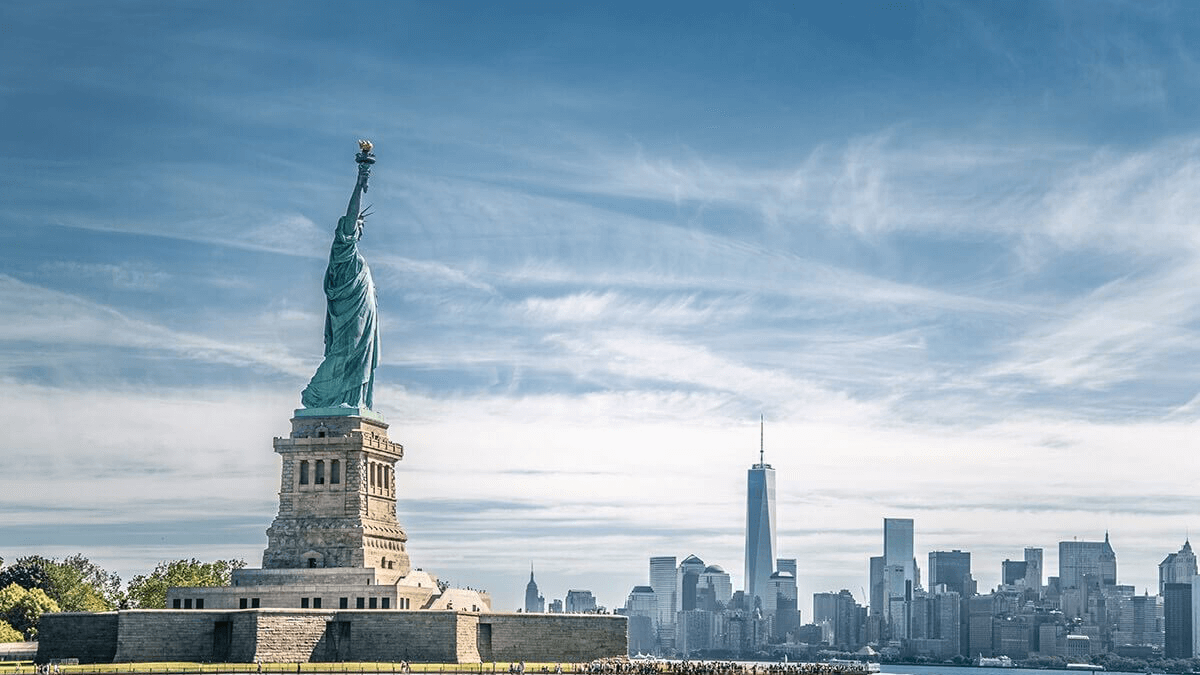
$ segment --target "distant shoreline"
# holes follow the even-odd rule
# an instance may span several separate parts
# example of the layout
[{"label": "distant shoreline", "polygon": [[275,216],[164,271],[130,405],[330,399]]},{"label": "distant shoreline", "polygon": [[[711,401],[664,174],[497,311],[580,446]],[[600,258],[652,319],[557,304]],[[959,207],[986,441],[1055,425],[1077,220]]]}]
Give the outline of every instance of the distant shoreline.
[{"label": "distant shoreline", "polygon": [[[1100,666],[1093,668],[1037,667],[1014,665],[1010,667],[980,666],[973,663],[960,664],[905,662],[888,662],[880,664],[882,669],[886,674],[886,669],[890,667],[950,668],[965,668],[1002,671],[1020,670],[1029,671],[1076,672],[1084,673],[1103,672],[1113,675],[1145,675],[1144,671],[1137,672],[1131,671],[1109,671]],[[1162,675],[1160,672],[1155,675]]]}]

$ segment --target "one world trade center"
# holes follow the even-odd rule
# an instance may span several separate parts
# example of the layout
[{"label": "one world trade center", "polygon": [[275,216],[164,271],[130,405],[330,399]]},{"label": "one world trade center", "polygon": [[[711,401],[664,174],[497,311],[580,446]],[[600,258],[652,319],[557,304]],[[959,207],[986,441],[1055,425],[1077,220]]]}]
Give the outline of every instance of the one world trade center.
[{"label": "one world trade center", "polygon": [[746,538],[745,549],[745,592],[748,604],[752,608],[756,602],[764,607],[768,606],[766,596],[770,577],[775,569],[776,540],[775,470],[763,460],[762,423],[760,419],[760,461],[748,470]]}]

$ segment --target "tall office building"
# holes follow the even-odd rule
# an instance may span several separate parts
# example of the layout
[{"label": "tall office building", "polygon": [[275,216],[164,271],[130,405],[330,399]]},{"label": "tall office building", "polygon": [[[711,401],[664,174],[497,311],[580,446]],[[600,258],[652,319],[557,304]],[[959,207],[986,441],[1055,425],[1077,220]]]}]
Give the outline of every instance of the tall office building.
[{"label": "tall office building", "polygon": [[1193,615],[1192,600],[1192,583],[1168,583],[1163,584],[1164,638],[1164,657],[1171,659],[1191,659],[1193,654],[1192,619]]},{"label": "tall office building", "polygon": [[1026,566],[1026,585],[1030,588],[1040,591],[1043,583],[1043,549],[1036,547],[1026,547],[1024,550],[1024,555]]},{"label": "tall office building", "polygon": [[968,617],[967,623],[968,629],[967,646],[967,656],[993,656],[993,618],[996,613],[996,597],[992,594],[986,595],[977,595],[969,599],[967,603]]},{"label": "tall office building", "polygon": [[633,588],[627,598],[625,606],[626,616],[645,616],[655,623],[657,619],[657,604],[654,597],[654,590],[649,586],[640,585]]},{"label": "tall office building", "polygon": [[[711,612],[726,607],[730,602],[732,595],[732,587],[730,575],[721,567],[717,565],[709,565],[700,575],[698,582],[698,588],[711,597],[714,607],[708,608]],[[698,598],[700,594],[700,590],[698,590]]]},{"label": "tall office building", "polygon": [[700,610],[689,610],[678,613],[677,624],[675,650],[677,656],[687,659],[697,652],[712,648],[712,639],[714,635],[714,625],[716,617],[713,613]]},{"label": "tall office building", "polygon": [[884,518],[884,566],[902,568],[903,582],[897,589],[908,588],[908,592],[920,586],[916,562],[913,552],[914,548],[913,539],[913,520],[909,518]]},{"label": "tall office building", "polygon": [[1195,578],[1190,586],[1191,590],[1191,647],[1193,659],[1196,654],[1200,654],[1200,585]]},{"label": "tall office building", "polygon": [[597,605],[594,596],[590,590],[570,589],[567,593],[565,600],[565,612],[574,614],[583,613],[592,613],[596,611]]},{"label": "tall office building", "polygon": [[778,558],[776,561],[776,571],[783,571],[790,572],[795,577],[797,577],[797,559],[793,558]]},{"label": "tall office building", "polygon": [[677,588],[676,577],[676,558],[672,556],[659,556],[649,558],[649,571],[650,585],[654,593],[657,608],[656,613],[657,617],[656,626],[664,643],[673,641],[674,635],[676,592]]},{"label": "tall office building", "polygon": [[1090,578],[1092,586],[1114,586],[1116,582],[1116,556],[1110,544],[1107,531],[1103,542],[1064,541],[1059,543],[1059,585],[1061,589],[1084,588]]},{"label": "tall office building", "polygon": [[928,637],[943,641],[938,654],[942,658],[949,658],[961,653],[965,623],[962,617],[963,602],[959,594],[952,590],[931,593],[928,597],[930,601],[930,611],[928,615]]},{"label": "tall office building", "polygon": [[697,602],[697,589],[700,575],[704,572],[706,566],[704,562],[695,555],[690,555],[681,562],[677,570],[676,597],[676,603],[675,612],[688,611],[698,609]]},{"label": "tall office building", "polygon": [[961,612],[960,598],[957,592],[947,590],[943,584],[935,592],[915,591],[911,603],[909,629],[909,649],[942,659],[948,659],[960,653],[961,631],[962,624],[960,616]]},{"label": "tall office building", "polygon": [[937,551],[928,553],[929,565],[929,585],[932,590],[943,584],[948,590],[956,592],[964,599],[976,594],[976,583],[971,574],[971,553],[957,550],[949,551]]},{"label": "tall office building", "polygon": [[1164,608],[1161,596],[1144,595],[1120,596],[1113,598],[1115,606],[1115,629],[1111,633],[1111,642],[1113,647],[1136,646],[1149,646],[1160,652],[1164,646]]},{"label": "tall office building", "polygon": [[654,652],[656,645],[657,604],[655,600],[653,589],[648,586],[635,586],[630,593],[625,604],[625,614],[628,618],[627,632],[628,638],[628,650],[630,654],[649,654]]},{"label": "tall office building", "polygon": [[760,462],[748,469],[747,486],[747,511],[745,553],[745,591],[748,605],[752,609],[756,602],[765,607],[768,601],[766,597],[768,582],[774,570],[776,541],[775,470],[764,461],[761,424],[760,420]]},{"label": "tall office building", "polygon": [[909,618],[908,613],[914,590],[918,587],[916,576],[916,564],[913,555],[913,519],[884,518],[883,600],[884,616],[890,627],[890,637],[895,639],[908,637]]},{"label": "tall office building", "polygon": [[870,558],[869,577],[870,590],[869,595],[869,616],[879,616],[883,614],[884,610],[884,556],[874,556]]},{"label": "tall office building", "polygon": [[864,643],[863,634],[865,615],[862,608],[855,601],[850,591],[844,589],[839,592],[813,593],[813,623],[821,627],[827,644],[843,649],[852,650]]},{"label": "tall office building", "polygon": [[787,634],[795,630],[800,624],[800,617],[798,609],[798,597],[795,577],[789,572],[779,571],[769,576],[766,595],[769,600],[764,605],[764,613],[774,615],[774,634],[776,638],[786,638]]},{"label": "tall office building", "polygon": [[1159,565],[1159,591],[1160,595],[1164,593],[1164,586],[1168,583],[1190,583],[1197,574],[1197,559],[1190,546],[1190,541],[1185,540],[1184,544],[1178,552],[1169,554]]},{"label": "tall office building", "polygon": [[915,560],[913,552],[914,527],[912,518],[884,518],[884,551],[885,565],[891,566],[896,565],[905,567],[905,579],[915,582]]},{"label": "tall office building", "polygon": [[1014,585],[1019,584],[1024,585],[1026,581],[1028,565],[1026,561],[1014,561],[1006,559],[1002,563],[1002,571],[1001,580],[1003,585]]},{"label": "tall office building", "polygon": [[971,574],[971,553],[955,549],[951,551],[937,551],[929,553],[929,585],[932,592],[944,587],[948,591],[958,594],[960,603],[959,620],[960,624],[958,633],[959,637],[958,653],[970,656],[970,635],[968,603],[970,598],[976,595],[977,585]]},{"label": "tall office building", "polygon": [[524,610],[526,613],[533,612],[540,613],[545,611],[545,604],[544,597],[539,594],[538,588],[534,578],[534,573],[531,565],[530,579],[527,585],[525,593],[525,603]]}]

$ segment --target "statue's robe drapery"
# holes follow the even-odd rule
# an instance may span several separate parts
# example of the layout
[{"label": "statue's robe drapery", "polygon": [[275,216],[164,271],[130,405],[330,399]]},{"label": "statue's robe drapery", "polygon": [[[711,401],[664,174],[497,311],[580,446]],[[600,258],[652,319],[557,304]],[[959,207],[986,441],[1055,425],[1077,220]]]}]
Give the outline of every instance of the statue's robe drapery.
[{"label": "statue's robe drapery", "polygon": [[358,407],[373,408],[374,370],[379,360],[379,343],[376,292],[370,271],[358,249],[359,231],[356,218],[349,215],[340,219],[332,246],[324,286],[327,302],[327,312],[324,335],[325,343],[324,359],[302,394],[302,403],[307,408],[338,407]]}]

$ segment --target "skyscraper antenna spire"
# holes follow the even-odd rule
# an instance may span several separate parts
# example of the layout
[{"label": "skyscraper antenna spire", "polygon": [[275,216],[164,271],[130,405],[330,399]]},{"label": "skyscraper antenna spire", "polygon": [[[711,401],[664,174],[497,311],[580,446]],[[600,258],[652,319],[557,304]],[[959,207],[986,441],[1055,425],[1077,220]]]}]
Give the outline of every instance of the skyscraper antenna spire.
[{"label": "skyscraper antenna spire", "polygon": [[765,464],[764,455],[764,428],[765,424],[764,417],[762,413],[760,413],[760,464]]}]

